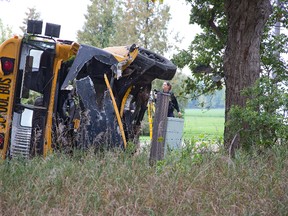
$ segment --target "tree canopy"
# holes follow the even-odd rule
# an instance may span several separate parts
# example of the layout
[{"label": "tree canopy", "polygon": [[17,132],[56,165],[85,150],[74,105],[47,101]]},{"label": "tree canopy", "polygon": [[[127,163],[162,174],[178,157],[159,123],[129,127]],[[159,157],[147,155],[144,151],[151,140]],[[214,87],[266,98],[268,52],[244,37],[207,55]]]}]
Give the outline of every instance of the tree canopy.
[{"label": "tree canopy", "polygon": [[12,33],[12,29],[8,26],[5,26],[0,17],[0,44],[10,37],[11,37]]},{"label": "tree canopy", "polygon": [[101,48],[110,46],[129,45],[134,43],[145,48],[155,51],[160,54],[162,54],[168,50],[167,35],[168,22],[171,18],[169,11],[170,10],[169,6],[162,4],[155,4],[151,1],[127,1],[119,0],[115,1],[109,0],[102,1],[98,0],[91,0],[91,4],[87,7],[87,13],[85,17],[86,20],[82,30],[77,31],[77,38],[79,42],[92,45]]},{"label": "tree canopy", "polygon": [[[195,23],[202,27],[202,32],[196,36],[187,49],[174,56],[173,61],[181,68],[187,65],[192,72],[192,78],[185,80],[185,90],[193,99],[202,94],[207,94],[226,86],[226,110],[225,114],[226,124],[229,120],[228,115],[231,107],[236,106],[245,106],[248,97],[241,94],[242,90],[253,85],[259,77],[268,73],[268,71],[279,74],[287,73],[287,66],[284,61],[275,54],[287,53],[287,35],[281,34],[277,35],[273,34],[273,30],[276,21],[280,21],[282,28],[287,28],[287,2],[283,0],[279,0],[279,5],[272,1],[272,6],[269,0],[241,0],[237,1],[226,0],[222,1],[214,0],[186,0],[192,7],[190,18],[190,24]],[[229,128],[225,127],[225,142],[227,148],[232,144],[232,138],[228,139]],[[240,145],[239,136],[235,142],[235,147]]]},{"label": "tree canopy", "polygon": [[[227,40],[228,28],[227,17],[225,13],[224,1],[210,0],[185,0],[192,5],[190,20],[190,24],[198,24],[202,29],[202,33],[196,35],[196,36],[187,49],[183,50],[176,55],[174,55],[173,61],[181,68],[187,65],[190,69],[192,73],[192,79],[187,80],[185,90],[193,97],[197,97],[202,94],[210,93],[217,89],[222,88],[224,83],[223,58]],[[282,29],[287,29],[288,25],[287,22],[288,10],[286,1],[280,0],[280,7],[276,5],[276,2],[273,3],[273,11],[265,27],[263,36],[261,41],[261,52],[262,72],[267,72],[272,70],[272,65],[274,65],[274,71],[276,65],[282,65],[280,71],[285,70],[285,61],[279,58],[275,55],[276,49],[279,54],[288,52],[287,47],[287,36],[283,32],[276,37],[274,33],[275,22],[280,21]],[[220,79],[221,82],[216,82]]]},{"label": "tree canopy", "polygon": [[26,12],[25,13],[26,17],[24,18],[22,24],[24,25],[19,27],[23,33],[24,34],[25,34],[27,30],[27,26],[28,20],[41,20],[41,15],[39,11],[38,13],[35,7],[29,8],[31,7],[28,7]]}]

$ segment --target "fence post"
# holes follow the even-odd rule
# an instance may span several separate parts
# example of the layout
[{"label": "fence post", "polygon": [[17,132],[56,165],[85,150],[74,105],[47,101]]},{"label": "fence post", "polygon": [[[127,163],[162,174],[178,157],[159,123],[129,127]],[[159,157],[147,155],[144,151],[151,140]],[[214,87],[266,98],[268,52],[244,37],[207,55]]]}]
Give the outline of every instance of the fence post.
[{"label": "fence post", "polygon": [[152,142],[151,141],[150,157],[149,161],[151,165],[155,164],[156,161],[161,160],[164,158],[165,143],[166,130],[167,126],[167,119],[169,100],[170,94],[168,93],[158,92],[157,95],[157,100],[155,110],[155,114],[153,123]]}]

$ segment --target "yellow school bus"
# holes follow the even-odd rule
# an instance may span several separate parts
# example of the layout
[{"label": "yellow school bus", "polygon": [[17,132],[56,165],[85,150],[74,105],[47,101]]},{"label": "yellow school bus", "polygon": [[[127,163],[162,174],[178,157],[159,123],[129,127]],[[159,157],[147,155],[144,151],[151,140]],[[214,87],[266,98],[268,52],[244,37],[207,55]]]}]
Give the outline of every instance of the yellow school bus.
[{"label": "yellow school bus", "polygon": [[176,72],[176,66],[162,56],[134,44],[128,46],[108,47],[103,49],[65,40],[59,40],[60,26],[47,22],[44,36],[42,33],[42,21],[28,20],[27,34],[22,37],[15,36],[0,44],[0,155],[2,159],[18,156],[29,158],[35,155],[41,155],[45,156],[57,147],[66,145],[83,149],[91,147],[98,149],[116,147],[125,148],[128,141],[138,144],[142,120],[146,111],[152,83],[155,78],[168,80],[172,79]]},{"label": "yellow school bus", "polygon": [[[77,43],[55,41],[52,36],[57,36],[59,27],[58,25],[51,24],[47,24],[46,29],[46,36],[37,35],[42,28],[42,21],[30,21],[28,25],[28,33],[22,37],[15,36],[7,40],[0,45],[0,123],[0,154],[3,160],[8,156],[21,155],[25,157],[35,153],[46,155],[52,148],[52,118],[56,103],[55,98],[59,91],[59,72],[63,63],[76,54],[79,46]],[[37,146],[32,146],[33,142]]]}]

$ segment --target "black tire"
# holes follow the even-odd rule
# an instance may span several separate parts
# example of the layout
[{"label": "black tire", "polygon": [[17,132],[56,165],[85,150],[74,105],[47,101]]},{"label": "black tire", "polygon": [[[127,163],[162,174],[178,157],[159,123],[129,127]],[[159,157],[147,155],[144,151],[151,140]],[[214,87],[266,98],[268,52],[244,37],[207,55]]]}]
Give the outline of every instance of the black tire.
[{"label": "black tire", "polygon": [[159,73],[157,78],[162,79],[167,79],[169,80],[173,78],[176,72],[177,68],[171,61],[164,57],[151,51],[141,47],[140,49],[139,47],[139,54],[143,56],[144,57],[151,59],[149,60],[154,60],[155,62],[156,71],[161,71],[161,73]]}]

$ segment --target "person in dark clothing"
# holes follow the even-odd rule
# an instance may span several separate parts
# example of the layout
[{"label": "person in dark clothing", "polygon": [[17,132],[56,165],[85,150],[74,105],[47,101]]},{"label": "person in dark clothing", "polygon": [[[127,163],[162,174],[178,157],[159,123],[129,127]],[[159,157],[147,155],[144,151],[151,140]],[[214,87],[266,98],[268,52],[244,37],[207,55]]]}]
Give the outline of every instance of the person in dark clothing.
[{"label": "person in dark clothing", "polygon": [[178,117],[181,117],[182,116],[182,112],[181,114],[179,107],[178,102],[173,92],[171,92],[172,86],[169,82],[165,81],[162,86],[163,92],[165,93],[169,93],[170,95],[168,110],[168,117],[174,117],[174,109],[176,109],[178,113]]}]

